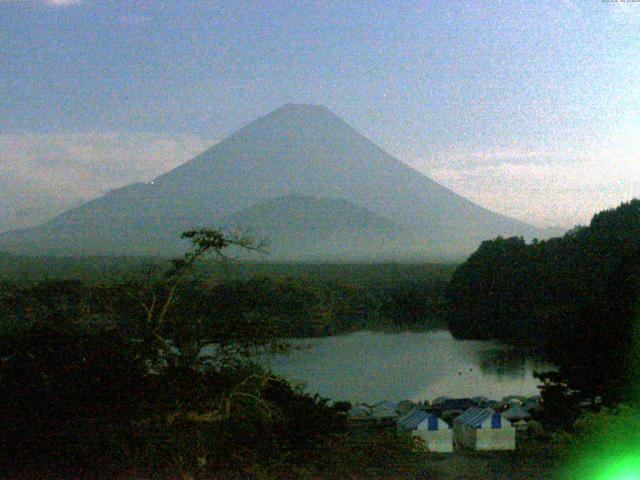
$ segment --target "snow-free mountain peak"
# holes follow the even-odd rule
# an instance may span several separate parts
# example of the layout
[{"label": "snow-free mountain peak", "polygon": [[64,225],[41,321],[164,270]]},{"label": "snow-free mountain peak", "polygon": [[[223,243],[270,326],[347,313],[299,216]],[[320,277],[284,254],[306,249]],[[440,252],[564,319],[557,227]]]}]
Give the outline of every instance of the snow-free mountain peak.
[{"label": "snow-free mountain peak", "polygon": [[[301,195],[305,198],[343,200],[354,207],[343,210],[357,217],[362,209],[399,227],[400,231],[391,251],[386,240],[375,241],[376,232],[360,233],[370,241],[357,243],[364,256],[394,255],[419,252],[425,255],[461,255],[473,251],[480,241],[500,235],[542,236],[543,232],[529,225],[487,210],[456,194],[388,154],[327,108],[315,105],[287,104],[247,125],[193,159],[145,184],[135,184],[115,191],[67,212],[40,226],[0,235],[0,250],[23,253],[92,254],[172,254],[184,245],[177,240],[181,231],[195,227],[220,226],[235,214],[274,199]],[[326,222],[318,238],[327,233],[327,251],[353,251],[351,240],[340,241]],[[310,254],[322,257],[323,245],[320,239]],[[260,227],[260,217],[249,215],[254,224],[247,227]],[[290,232],[285,229],[273,233],[284,240]],[[270,214],[288,215],[281,205]],[[318,209],[326,211],[327,200],[319,200]],[[307,212],[313,210],[306,201]]]}]

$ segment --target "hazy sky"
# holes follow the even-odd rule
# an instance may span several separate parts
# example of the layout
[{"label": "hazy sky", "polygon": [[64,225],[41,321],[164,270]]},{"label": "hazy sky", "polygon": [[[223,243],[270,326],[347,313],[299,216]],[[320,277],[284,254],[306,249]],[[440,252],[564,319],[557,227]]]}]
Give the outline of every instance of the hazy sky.
[{"label": "hazy sky", "polygon": [[586,223],[593,212],[640,195],[640,3],[556,0],[286,2],[282,0],[264,2],[222,1],[0,0],[0,230],[39,220],[81,200],[134,181],[147,180],[184,161],[251,120],[288,102],[323,104],[401,160],[484,206],[539,225]]}]

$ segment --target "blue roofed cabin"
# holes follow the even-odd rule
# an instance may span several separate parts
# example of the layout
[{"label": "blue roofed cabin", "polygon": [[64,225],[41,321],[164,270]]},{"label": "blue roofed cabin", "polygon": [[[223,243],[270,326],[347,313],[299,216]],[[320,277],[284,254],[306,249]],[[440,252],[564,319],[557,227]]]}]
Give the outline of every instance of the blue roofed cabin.
[{"label": "blue roofed cabin", "polygon": [[491,409],[474,407],[469,409],[455,419],[453,423],[453,432],[455,441],[459,448],[469,448],[475,450],[515,450],[515,445],[516,431],[509,421],[500,414],[495,412]]},{"label": "blue roofed cabin", "polygon": [[426,449],[435,452],[453,452],[453,434],[449,425],[434,414],[425,411],[417,407],[398,420],[397,426],[398,434],[410,434],[421,439]]}]

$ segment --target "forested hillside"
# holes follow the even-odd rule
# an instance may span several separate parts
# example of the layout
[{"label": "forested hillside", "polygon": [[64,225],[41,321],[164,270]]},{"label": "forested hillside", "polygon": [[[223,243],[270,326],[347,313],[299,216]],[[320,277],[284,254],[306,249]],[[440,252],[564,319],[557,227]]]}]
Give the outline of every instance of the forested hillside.
[{"label": "forested hillside", "polygon": [[634,200],[615,209],[601,212],[594,216],[589,226],[576,228],[562,237],[528,244],[521,238],[500,238],[485,242],[454,274],[447,290],[449,329],[459,338],[494,339],[539,351],[562,367],[559,382],[565,381],[588,397],[599,395],[606,400],[615,401],[629,395],[630,376],[635,372],[630,358],[634,341],[634,325],[640,298],[640,200]]}]

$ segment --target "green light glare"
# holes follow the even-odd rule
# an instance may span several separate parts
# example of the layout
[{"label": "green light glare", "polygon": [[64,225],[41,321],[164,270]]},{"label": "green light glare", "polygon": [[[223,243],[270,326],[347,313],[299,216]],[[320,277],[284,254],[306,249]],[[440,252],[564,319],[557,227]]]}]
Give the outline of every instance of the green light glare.
[{"label": "green light glare", "polygon": [[640,456],[635,456],[633,457],[626,457],[619,460],[614,460],[606,467],[594,477],[594,480],[640,480]]},{"label": "green light glare", "polygon": [[576,424],[578,432],[569,445],[569,454],[564,464],[560,467],[558,479],[564,480],[640,480],[640,314],[633,325],[631,336],[632,340],[630,348],[626,355],[626,388],[625,401],[613,408],[604,408],[596,413],[584,413]]},{"label": "green light glare", "polygon": [[640,480],[640,409],[635,406],[621,405],[613,410],[605,409],[597,414],[583,417],[582,421],[585,426],[584,437],[573,445],[572,454],[565,465],[563,473],[559,478],[563,480]]}]

